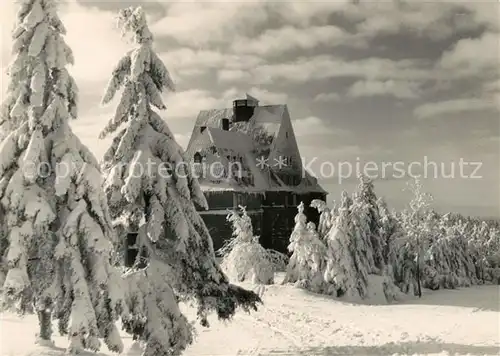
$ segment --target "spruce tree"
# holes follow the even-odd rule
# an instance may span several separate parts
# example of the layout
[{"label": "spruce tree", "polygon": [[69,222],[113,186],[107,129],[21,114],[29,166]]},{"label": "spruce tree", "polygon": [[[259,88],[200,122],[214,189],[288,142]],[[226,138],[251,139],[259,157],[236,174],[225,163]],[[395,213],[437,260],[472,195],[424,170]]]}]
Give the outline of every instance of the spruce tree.
[{"label": "spruce tree", "polygon": [[328,293],[338,297],[358,298],[365,293],[366,288],[359,288],[358,283],[358,278],[366,286],[367,282],[367,273],[364,269],[360,270],[366,272],[359,276],[356,266],[354,246],[350,220],[350,210],[352,201],[347,192],[343,191],[338,209],[338,214],[333,225],[326,238],[328,249],[328,257],[326,267],[324,274],[325,282],[329,285],[328,289]]},{"label": "spruce tree", "polygon": [[83,349],[100,350],[100,338],[104,338],[109,349],[118,352],[122,350],[122,343],[114,324],[123,308],[120,277],[110,264],[112,245],[114,235],[104,193],[101,189],[101,176],[96,159],[73,133],[68,121],[77,117],[78,88],[65,66],[73,63],[72,51],[64,41],[65,29],[57,14],[54,0],[20,0],[16,24],[12,34],[14,58],[8,69],[10,81],[6,98],[2,105],[0,123],[6,135],[0,146],[0,211],[2,216],[3,239],[1,246],[7,272],[2,290],[2,309],[13,309],[22,314],[32,311],[34,303],[40,322],[39,342],[44,345],[51,344],[51,318],[59,319],[59,332],[70,336],[69,353],[76,353]]},{"label": "spruce tree", "polygon": [[[163,354],[179,354],[192,340],[185,320],[178,310],[178,302],[195,298],[198,305],[198,314],[202,324],[208,326],[207,313],[215,310],[220,319],[230,319],[239,305],[246,310],[255,309],[260,300],[256,294],[229,283],[216,261],[211,237],[195,206],[207,208],[207,203],[197,181],[193,176],[184,153],[165,122],[156,111],[165,109],[161,94],[164,89],[172,91],[175,87],[167,69],[153,49],[153,37],[147,25],[144,11],[140,7],[123,9],[119,15],[119,23],[125,34],[131,34],[134,46],[117,64],[104,94],[103,104],[109,103],[115,96],[118,90],[122,89],[120,100],[114,116],[105,127],[100,137],[114,134],[113,142],[105,154],[102,167],[106,177],[104,188],[109,201],[111,214],[124,242],[126,231],[138,231],[137,243],[145,252],[148,262],[145,269],[129,273],[127,280],[131,289],[129,299],[131,314],[126,319],[127,330],[146,342],[145,356]],[[134,281],[145,281],[145,288],[138,287]],[[164,300],[157,306],[154,300]]]},{"label": "spruce tree", "polygon": [[299,270],[300,266],[297,253],[294,258],[293,255],[295,251],[301,243],[301,241],[305,236],[308,233],[306,227],[307,222],[307,218],[304,212],[304,205],[302,201],[297,208],[298,212],[294,219],[295,225],[290,237],[288,248],[288,251],[292,253],[292,257],[290,259],[288,264],[286,274],[283,283],[294,283],[300,279]]},{"label": "spruce tree", "polygon": [[372,180],[366,176],[362,175],[359,177],[360,183],[358,187],[358,191],[357,198],[365,204],[367,209],[367,216],[369,245],[371,246],[374,264],[372,268],[372,273],[381,274],[384,269],[384,259],[383,257],[384,243],[380,235],[380,216],[377,203],[377,197],[374,190],[374,186]]}]

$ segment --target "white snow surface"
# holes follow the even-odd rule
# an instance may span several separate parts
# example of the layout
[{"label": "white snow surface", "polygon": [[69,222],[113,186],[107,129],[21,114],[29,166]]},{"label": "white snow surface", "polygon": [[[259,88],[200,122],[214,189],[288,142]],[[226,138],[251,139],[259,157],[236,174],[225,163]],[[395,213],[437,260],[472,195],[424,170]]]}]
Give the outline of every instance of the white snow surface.
[{"label": "white snow surface", "polygon": [[[211,327],[207,329],[197,326],[198,336],[194,343],[183,355],[187,356],[272,355],[304,355],[308,356],[323,355],[353,355],[499,355],[500,348],[499,301],[500,286],[485,285],[453,290],[424,291],[422,299],[411,297],[397,304],[378,304],[377,299],[370,299],[371,305],[354,304],[310,293],[292,286],[278,284],[265,287],[263,298],[265,304],[256,312],[249,314],[239,312],[231,323],[219,323],[214,315],[210,318]],[[4,314],[0,316],[1,328],[0,354],[4,356],[19,356],[36,355],[55,356],[62,355],[67,344],[66,338],[54,335],[55,344],[59,349],[43,352],[35,343],[35,334],[38,329],[36,317],[30,316],[21,319],[11,314]],[[124,335],[125,350],[123,355],[140,355],[131,338]],[[194,320],[195,311],[183,306],[188,316]],[[102,356],[115,355],[104,348],[98,355]],[[250,284],[242,284],[248,288],[256,288]],[[276,278],[280,280],[284,277],[280,273]]]}]

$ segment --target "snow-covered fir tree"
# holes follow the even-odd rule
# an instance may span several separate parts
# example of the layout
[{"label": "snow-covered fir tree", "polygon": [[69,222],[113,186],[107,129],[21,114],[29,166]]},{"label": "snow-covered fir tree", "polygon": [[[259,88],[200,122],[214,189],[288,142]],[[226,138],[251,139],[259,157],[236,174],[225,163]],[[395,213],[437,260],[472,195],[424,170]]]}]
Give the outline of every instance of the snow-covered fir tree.
[{"label": "snow-covered fir tree", "polygon": [[320,214],[318,226],[317,228],[320,238],[324,240],[330,229],[333,223],[333,219],[330,208],[328,208],[327,203],[319,199],[315,199],[311,201],[310,206],[317,209]]},{"label": "snow-covered fir tree", "polygon": [[321,240],[316,230],[315,224],[311,222],[307,223],[307,219],[304,213],[304,205],[302,202],[298,207],[298,213],[295,218],[296,223],[291,235],[288,250],[292,253],[287,268],[284,283],[294,283],[299,287],[309,290],[316,293],[324,293],[325,289],[325,284],[323,276],[324,270],[326,266],[326,246]]},{"label": "snow-covered fir tree", "polygon": [[366,293],[367,273],[366,269],[361,269],[361,279],[365,287],[360,289],[358,285],[358,271],[355,264],[354,256],[352,250],[354,248],[353,239],[351,235],[350,216],[350,210],[352,203],[352,199],[348,196],[347,192],[343,191],[336,219],[326,238],[327,246],[327,262],[324,274],[325,282],[329,285],[328,293],[337,297],[346,297],[350,299],[355,299]]},{"label": "snow-covered fir tree", "polygon": [[[153,37],[147,25],[144,11],[140,8],[126,8],[120,12],[119,23],[125,34],[131,34],[134,47],[117,63],[104,95],[103,104],[109,103],[121,89],[121,96],[114,116],[106,126],[100,136],[114,135],[111,146],[105,154],[102,167],[106,177],[104,188],[109,202],[111,214],[124,241],[126,231],[138,231],[137,243],[146,253],[149,263],[145,269],[130,273],[127,277],[131,289],[128,300],[132,314],[124,319],[127,330],[146,342],[145,356],[164,354],[179,354],[192,341],[185,318],[178,312],[178,301],[195,299],[198,305],[198,314],[202,324],[208,326],[207,313],[215,310],[220,318],[227,319],[234,315],[236,308],[240,306],[247,310],[255,308],[260,299],[256,294],[229,283],[216,261],[211,237],[195,206],[207,207],[207,203],[197,181],[193,176],[184,154],[167,125],[154,108],[161,110],[165,109],[161,94],[163,90],[174,90],[174,84],[166,67],[153,49]],[[145,284],[154,287],[143,289],[135,284],[142,276]],[[156,305],[153,300],[163,300]]]},{"label": "snow-covered fir tree", "polygon": [[[297,208],[299,213],[294,217],[295,224],[294,228],[291,234],[288,247],[288,251],[293,254],[299,241],[304,238],[307,233],[306,224],[307,226],[307,218],[304,212],[304,205],[302,201]],[[299,280],[298,269],[298,263],[297,258],[290,258],[285,277],[283,283],[294,283]]]},{"label": "snow-covered fir tree", "polygon": [[229,278],[240,282],[245,281],[250,281],[257,284],[270,284],[274,283],[274,277],[275,269],[271,257],[268,252],[259,242],[259,236],[254,236],[252,222],[250,216],[248,215],[245,207],[239,206],[241,214],[236,211],[231,211],[227,218],[228,222],[232,223],[233,231],[233,238],[228,240],[220,251],[222,258],[221,266],[223,270]]},{"label": "snow-covered fir tree", "polygon": [[371,242],[370,236],[371,232],[370,227],[370,205],[365,202],[356,192],[353,196],[352,205],[350,206],[349,225],[349,234],[352,238],[351,242],[352,254],[358,275],[357,276],[358,289],[360,297],[364,299],[368,296],[368,274],[380,271],[375,267],[374,252]]},{"label": "snow-covered fir tree", "polygon": [[401,290],[397,286],[394,273],[394,264],[397,258],[394,246],[397,241],[401,236],[402,231],[393,214],[388,209],[387,204],[383,198],[379,198],[377,201],[377,205],[380,219],[379,224],[380,228],[379,233],[382,243],[383,249],[382,254],[384,267],[382,275],[384,276],[384,280],[383,284],[385,296],[388,301],[399,299],[401,296]]},{"label": "snow-covered fir tree", "polygon": [[0,146],[0,200],[3,232],[2,251],[7,272],[2,290],[3,309],[16,309],[21,314],[31,311],[33,305],[38,314],[40,326],[39,344],[51,345],[52,318],[58,319],[60,333],[69,336],[68,353],[73,354],[85,349],[99,350],[101,337],[111,351],[120,352],[123,347],[115,323],[123,309],[120,275],[109,263],[114,235],[105,196],[101,189],[101,176],[96,159],[72,132],[68,121],[77,117],[77,86],[65,67],[73,62],[72,52],[64,40],[65,29],[58,16],[55,0],[26,0],[20,1],[15,28],[12,33],[14,58],[8,69],[10,81],[6,98],[2,105],[0,122],[6,135]]},{"label": "snow-covered fir tree", "polygon": [[383,255],[384,247],[384,242],[380,235],[380,218],[377,201],[378,199],[375,193],[372,180],[366,176],[362,175],[359,177],[360,183],[358,187],[357,200],[366,204],[367,212],[366,211],[369,245],[372,250],[373,262],[372,273],[381,274],[384,269],[384,259]]}]

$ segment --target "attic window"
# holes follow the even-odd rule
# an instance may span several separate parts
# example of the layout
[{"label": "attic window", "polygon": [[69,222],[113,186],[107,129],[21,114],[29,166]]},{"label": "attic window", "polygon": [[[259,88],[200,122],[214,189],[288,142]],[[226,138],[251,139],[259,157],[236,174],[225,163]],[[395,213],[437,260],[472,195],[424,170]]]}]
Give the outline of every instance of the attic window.
[{"label": "attic window", "polygon": [[200,152],[196,152],[194,155],[194,162],[197,163],[201,163],[202,159],[202,156]]}]

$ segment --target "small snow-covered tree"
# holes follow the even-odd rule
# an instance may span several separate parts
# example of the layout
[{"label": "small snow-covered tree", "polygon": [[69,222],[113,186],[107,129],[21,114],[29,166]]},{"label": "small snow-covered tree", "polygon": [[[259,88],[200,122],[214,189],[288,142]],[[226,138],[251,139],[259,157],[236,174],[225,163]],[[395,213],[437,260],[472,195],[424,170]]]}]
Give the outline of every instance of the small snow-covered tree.
[{"label": "small snow-covered tree", "polygon": [[100,348],[100,338],[104,339],[109,349],[118,353],[123,348],[115,323],[123,309],[120,275],[110,264],[114,235],[105,197],[101,189],[101,176],[96,159],[72,132],[68,121],[77,116],[77,86],[65,67],[73,62],[72,51],[64,41],[65,29],[57,14],[55,0],[32,0],[20,2],[16,24],[12,34],[14,58],[8,69],[10,80],[8,94],[2,106],[0,121],[7,135],[0,145],[0,204],[3,217],[3,232],[2,251],[8,271],[2,289],[4,309],[15,309],[22,314],[31,311],[33,303],[38,314],[40,326],[39,341],[42,345],[51,344],[52,318],[58,319],[60,333],[69,335],[70,342],[68,352],[73,354],[85,349],[96,351]]},{"label": "small snow-covered tree", "polygon": [[405,210],[403,213],[402,225],[405,234],[404,251],[401,252],[412,260],[404,262],[413,265],[414,277],[417,284],[417,294],[420,298],[422,294],[421,288],[422,272],[424,264],[424,258],[429,247],[429,238],[432,233],[432,227],[430,226],[429,211],[430,204],[432,200],[432,196],[424,192],[421,182],[417,179],[412,183],[408,183],[408,189],[412,192],[413,197],[409,205],[409,210]]},{"label": "small snow-covered tree", "polygon": [[343,190],[340,204],[338,208],[338,214],[334,223],[326,238],[328,250],[328,257],[326,267],[324,274],[325,282],[329,284],[328,294],[331,294],[337,297],[346,297],[350,299],[355,299],[366,293],[367,273],[365,269],[362,269],[361,281],[365,284],[365,288],[358,289],[358,273],[353,256],[353,250],[354,246],[351,234],[350,217],[350,209],[353,202],[346,192]]},{"label": "small snow-covered tree", "polygon": [[325,289],[325,284],[323,275],[326,264],[326,246],[321,240],[316,230],[315,224],[311,222],[307,223],[307,219],[303,212],[305,204],[301,203],[298,207],[298,213],[295,218],[296,224],[292,232],[288,249],[292,254],[288,264],[284,283],[294,283],[298,286],[316,293],[323,293]]},{"label": "small snow-covered tree", "polygon": [[233,238],[229,240],[220,251],[222,256],[221,266],[224,272],[231,278],[241,282],[247,280],[260,284],[270,284],[274,283],[274,274],[275,270],[272,262],[272,258],[264,247],[259,243],[259,236],[254,236],[251,218],[247,213],[245,207],[239,206],[241,211],[241,215],[236,211],[231,211],[227,218],[233,227]]},{"label": "small snow-covered tree", "polygon": [[[165,122],[153,107],[159,110],[166,109],[160,93],[164,90],[174,90],[174,84],[164,64],[153,49],[153,37],[147,25],[144,11],[140,8],[126,8],[120,12],[119,22],[125,34],[132,34],[134,47],[117,63],[102,100],[105,105],[114,98],[119,89],[123,89],[115,114],[102,131],[100,138],[114,133],[112,144],[105,154],[103,162],[103,170],[106,177],[104,188],[108,198],[111,214],[121,231],[138,231],[137,243],[146,253],[149,264],[145,269],[134,272],[148,281],[148,285],[157,287],[144,290],[133,284],[139,279],[133,273],[126,279],[132,284],[131,293],[128,299],[132,313],[124,320],[128,331],[147,342],[145,356],[164,354],[178,354],[190,343],[184,318],[179,317],[178,301],[195,299],[198,304],[198,314],[202,324],[208,326],[207,314],[214,309],[220,318],[227,319],[234,315],[236,307],[255,308],[260,299],[256,294],[229,283],[216,261],[212,239],[194,204],[207,208],[207,203],[197,181],[190,170],[184,153]],[[168,299],[157,305],[144,302],[159,299],[158,287],[163,297]]]},{"label": "small snow-covered tree", "polygon": [[311,201],[310,206],[317,209],[320,214],[318,226],[318,231],[320,238],[324,240],[327,234],[331,228],[333,222],[332,219],[331,209],[327,206],[325,201],[319,199],[315,199]]},{"label": "small snow-covered tree", "polygon": [[[294,229],[291,234],[288,247],[288,251],[293,253],[295,251],[296,247],[301,239],[304,239],[304,237],[307,233],[306,227],[307,223],[307,218],[304,212],[304,205],[302,201],[297,208],[299,213],[294,217],[295,224]],[[290,258],[285,277],[283,283],[294,283],[299,280],[298,269],[298,262],[296,258]]]}]

